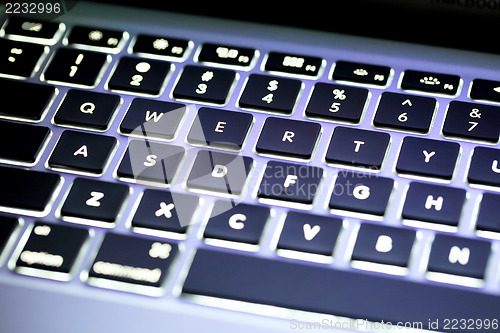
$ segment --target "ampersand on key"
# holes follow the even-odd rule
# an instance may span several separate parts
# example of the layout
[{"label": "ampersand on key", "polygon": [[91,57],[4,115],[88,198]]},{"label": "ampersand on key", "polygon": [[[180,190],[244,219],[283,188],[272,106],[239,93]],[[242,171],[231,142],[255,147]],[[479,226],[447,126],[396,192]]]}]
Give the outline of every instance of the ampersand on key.
[{"label": "ampersand on key", "polygon": [[479,112],[480,110],[476,108],[472,109],[469,115],[470,117],[475,118],[481,118],[481,113]]}]

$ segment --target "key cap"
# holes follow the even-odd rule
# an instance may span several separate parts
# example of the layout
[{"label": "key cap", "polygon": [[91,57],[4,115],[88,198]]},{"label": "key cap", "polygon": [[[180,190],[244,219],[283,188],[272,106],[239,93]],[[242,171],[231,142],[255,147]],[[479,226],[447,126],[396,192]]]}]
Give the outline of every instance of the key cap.
[{"label": "key cap", "polygon": [[59,48],[56,52],[43,75],[43,79],[50,82],[65,83],[84,86],[95,86],[99,78],[105,64],[107,63],[110,56],[106,54],[90,51],[80,50],[68,48]]},{"label": "key cap", "polygon": [[[55,88],[52,86],[12,80],[0,78],[0,89],[2,92],[2,96],[4,107],[0,108],[0,117],[33,122],[41,121],[55,93]],[[19,98],[19,92],[23,92],[23,96],[29,96],[29,98]]]},{"label": "key cap", "polygon": [[5,249],[10,238],[13,232],[17,227],[19,224],[19,220],[16,218],[3,215],[0,215],[0,255],[4,249],[5,251]]},{"label": "key cap", "polygon": [[124,134],[140,137],[169,140],[173,139],[176,131],[186,111],[186,106],[183,104],[148,99],[136,98],[132,102],[120,126],[120,132]]},{"label": "key cap", "polygon": [[430,129],[436,107],[436,100],[428,97],[414,96],[403,94],[388,92],[384,92],[381,97],[373,120],[373,124],[378,127],[410,131],[414,131],[420,133],[427,133]]},{"label": "key cap", "polygon": [[171,68],[170,62],[156,60],[128,57],[122,57],[119,62],[111,78],[108,83],[108,88],[112,90],[145,94],[154,95],[160,95],[163,88],[165,80]]},{"label": "key cap", "polygon": [[253,110],[275,112],[285,114],[291,114],[303,84],[298,80],[279,77],[256,74],[251,74],[249,77],[239,101],[239,107]]},{"label": "key cap", "polygon": [[369,174],[344,171],[340,170],[338,174],[330,200],[329,207],[333,209],[347,210],[361,213],[377,215],[381,216],[385,214],[386,208],[393,189],[394,181],[393,179],[381,177],[375,174]]},{"label": "key cap", "polygon": [[153,142],[137,140],[133,140],[129,144],[125,153],[117,170],[117,176],[121,179],[125,179],[132,180],[139,183],[144,182],[152,182],[156,185],[161,185],[172,184],[173,178],[177,171],[184,156],[184,149],[178,146],[162,144]]},{"label": "key cap", "polygon": [[24,214],[34,216],[42,216],[46,214],[53,197],[56,193],[60,180],[60,176],[56,174],[52,173],[29,170],[0,166],[0,184],[2,184],[3,191],[0,191],[0,211],[5,212],[21,212]]},{"label": "key cap", "polygon": [[270,214],[269,208],[262,206],[258,206],[241,203],[235,203],[231,201],[221,200],[217,200],[213,208],[209,220],[204,232],[204,237],[257,245],[258,244],[265,226]]},{"label": "key cap", "polygon": [[471,160],[467,179],[470,183],[494,186],[500,186],[500,150],[491,148],[481,147],[475,147]]},{"label": "key cap", "polygon": [[411,182],[406,197],[402,213],[404,219],[421,221],[450,226],[457,226],[461,215],[463,204],[465,203],[466,191],[459,188],[416,182]]},{"label": "key cap", "polygon": [[268,199],[294,202],[308,205],[312,203],[324,173],[322,168],[305,165],[288,163],[277,161],[268,161],[257,195],[261,199]]},{"label": "key cap", "polygon": [[305,112],[306,116],[314,118],[336,121],[343,121],[351,123],[359,123],[366,105],[368,96],[368,89],[353,87],[332,84],[320,83],[316,83]]},{"label": "key cap", "polygon": [[357,166],[377,170],[381,168],[391,139],[388,133],[364,130],[337,126],[334,130],[325,159],[329,163]]},{"label": "key cap", "polygon": [[396,171],[400,173],[436,177],[446,179],[451,179],[453,175],[459,154],[460,150],[460,145],[454,142],[442,141],[412,137],[404,137],[396,167]]},{"label": "key cap", "polygon": [[481,201],[479,211],[477,217],[476,226],[477,230],[481,230],[495,232],[500,232],[500,221],[498,218],[498,207],[500,207],[500,195],[491,193],[483,193]]},{"label": "key cap", "polygon": [[339,81],[344,81],[379,86],[383,86],[387,85],[391,72],[391,68],[389,67],[369,64],[365,64],[345,61],[337,61],[332,74],[332,80]]},{"label": "key cap", "polygon": [[362,223],[359,230],[351,259],[353,261],[359,261],[376,263],[403,267],[407,267],[414,242],[416,238],[416,232],[410,229],[382,226],[369,223]]},{"label": "key cap", "polygon": [[165,231],[180,233],[185,233],[189,225],[196,222],[192,218],[195,211],[198,205],[199,200],[196,196],[162,190],[145,189],[141,200],[132,220],[132,227],[141,229]]},{"label": "key cap", "polygon": [[39,43],[52,44],[57,41],[58,34],[64,30],[65,26],[64,24],[56,22],[52,22],[41,20],[25,19],[20,17],[10,16],[4,28],[5,35],[14,38],[33,38],[33,40]]},{"label": "key cap", "polygon": [[338,218],[311,214],[301,212],[291,211],[287,215],[277,246],[278,249],[290,250],[310,253],[331,256],[342,226],[342,220]]},{"label": "key cap", "polygon": [[0,159],[5,161],[29,165],[33,165],[36,161],[42,149],[45,142],[50,136],[50,130],[46,127],[10,122],[4,121],[0,121]]},{"label": "key cap", "polygon": [[[69,274],[74,268],[83,245],[89,237],[89,231],[83,228],[59,224],[40,222],[34,223],[28,239],[16,261],[16,270],[21,273],[25,273],[31,275],[37,275],[66,280],[69,279]],[[61,273],[48,275],[40,272],[36,273],[33,269]]]},{"label": "key cap", "polygon": [[307,76],[311,76],[313,77],[318,76],[320,70],[324,62],[323,58],[308,56],[275,52],[269,52],[265,66],[265,70],[271,72],[277,72]]},{"label": "key cap", "polygon": [[191,100],[220,105],[225,104],[234,82],[236,78],[236,74],[234,71],[225,69],[218,69],[206,67],[189,65],[185,66],[180,78],[175,87],[172,94],[174,98],[182,100]]},{"label": "key cap", "polygon": [[121,101],[120,96],[113,94],[106,94],[102,93],[71,89],[67,93],[63,101],[59,107],[54,117],[54,122],[59,125],[73,126],[93,129],[103,131],[108,129],[114,113]]},{"label": "key cap", "polygon": [[469,94],[470,98],[476,100],[480,100],[494,102],[500,102],[500,82],[498,81],[478,79],[473,80]]},{"label": "key cap", "polygon": [[98,175],[102,174],[115,147],[117,142],[116,138],[109,136],[67,130],[62,133],[48,161],[49,168],[60,169],[64,171],[70,171],[83,172]]},{"label": "key cap", "polygon": [[487,241],[462,238],[454,236],[441,234],[437,234],[433,242],[429,259],[428,267],[428,271],[433,272],[437,272],[456,275],[467,276],[475,278],[483,279],[491,248],[491,244]]},{"label": "key cap", "polygon": [[405,90],[409,90],[449,95],[453,96],[457,94],[462,78],[456,75],[426,72],[411,70],[405,70],[401,84],[401,88]]},{"label": "key cap", "polygon": [[120,210],[130,192],[129,187],[123,184],[113,183],[97,180],[85,178],[76,178],[73,183],[69,192],[60,211],[61,216],[66,220],[76,222],[87,222],[87,220],[91,220],[109,223],[114,223],[118,216]]},{"label": "key cap", "polygon": [[253,165],[253,159],[249,157],[238,155],[204,150],[200,150],[197,155],[187,181],[187,186],[194,189],[198,189],[219,192],[231,195],[237,195],[241,194],[249,173]]},{"label": "key cap", "polygon": [[[471,289],[445,287],[441,285],[416,282],[405,279],[354,271],[343,271],[322,265],[317,265],[258,257],[239,253],[232,253],[208,249],[199,249],[195,256],[182,289],[185,294],[200,295],[274,306],[356,319],[363,318],[375,323],[392,322],[394,328],[398,322],[421,322],[423,329],[430,329],[429,324],[438,322],[439,326],[438,330],[442,332],[445,319],[456,318],[497,318],[500,297]],[[364,326],[355,326],[354,329],[371,329]],[[456,304],[468,304],[464,307],[455,306]],[[353,297],[353,295],[366,295],[366,297]],[[260,283],[254,283],[257,275]],[[361,325],[368,324],[363,319]],[[451,333],[453,329],[444,330]]]},{"label": "key cap", "polygon": [[316,143],[321,131],[321,126],[317,123],[307,122],[280,118],[268,117],[265,122],[256,145],[256,152],[263,154],[272,154],[303,159],[308,159],[312,156]]},{"label": "key cap", "polygon": [[41,45],[4,39],[0,39],[0,73],[2,74],[20,77],[31,77],[32,73],[37,70],[37,66],[42,55],[47,52],[45,46]]},{"label": "key cap", "polygon": [[254,118],[251,114],[210,108],[200,108],[189,132],[187,139],[190,143],[219,148],[224,148],[234,150],[240,150],[253,123]]},{"label": "key cap", "polygon": [[171,58],[175,60],[178,60],[185,57],[189,48],[192,43],[188,40],[179,39],[161,36],[144,35],[142,34],[137,36],[136,40],[132,49],[134,53],[164,58],[163,57]]},{"label": "key cap", "polygon": [[68,43],[71,44],[88,46],[98,48],[102,48],[108,50],[117,52],[119,48],[128,37],[128,33],[121,31],[106,29],[78,26],[74,26],[68,36]]},{"label": "key cap", "polygon": [[445,136],[484,141],[494,143],[498,142],[500,134],[500,108],[494,106],[477,104],[458,101],[452,101],[449,105],[442,131]]},{"label": "key cap", "polygon": [[255,56],[256,58],[256,50],[254,49],[236,46],[223,45],[221,44],[205,43],[202,47],[200,52],[198,56],[198,61],[206,63],[219,64],[246,68],[250,66]]},{"label": "key cap", "polygon": [[[112,288],[127,288],[114,284],[105,285],[101,279],[152,287],[160,287],[165,279],[170,266],[178,251],[177,244],[163,240],[159,240],[111,233],[106,234],[102,243],[89,271],[89,283]],[[128,291],[139,291],[136,287],[132,288]]]}]

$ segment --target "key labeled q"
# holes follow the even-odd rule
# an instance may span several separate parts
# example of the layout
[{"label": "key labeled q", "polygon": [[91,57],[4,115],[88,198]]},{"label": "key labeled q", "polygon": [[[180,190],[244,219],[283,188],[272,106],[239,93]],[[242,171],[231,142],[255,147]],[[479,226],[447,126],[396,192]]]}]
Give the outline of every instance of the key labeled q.
[{"label": "key labeled q", "polygon": [[89,114],[93,114],[94,111],[96,107],[94,103],[90,102],[85,102],[80,106],[80,110],[82,113]]}]

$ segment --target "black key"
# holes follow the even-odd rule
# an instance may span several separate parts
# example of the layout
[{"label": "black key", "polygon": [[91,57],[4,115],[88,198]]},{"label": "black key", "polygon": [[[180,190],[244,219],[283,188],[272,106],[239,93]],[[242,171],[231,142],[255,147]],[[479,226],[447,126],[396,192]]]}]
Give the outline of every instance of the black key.
[{"label": "black key", "polygon": [[24,268],[36,269],[66,274],[64,275],[49,275],[51,277],[64,279],[64,276],[70,273],[75,265],[78,256],[84,243],[89,237],[89,231],[83,228],[58,224],[40,222],[36,222],[31,230],[28,240],[21,251],[16,263],[16,270],[22,273],[33,274],[37,274],[32,270],[25,270]]},{"label": "black key", "polygon": [[493,143],[498,142],[500,134],[500,108],[494,106],[463,102],[459,101],[452,101],[449,105],[442,131],[445,136],[485,141]]},{"label": "black key", "polygon": [[362,261],[404,267],[408,266],[410,256],[416,236],[416,231],[408,229],[384,226],[367,223],[362,223],[359,230],[351,259],[354,261]]},{"label": "black key", "polygon": [[472,239],[461,238],[449,235],[437,234],[433,242],[428,263],[428,271],[465,276],[481,279],[483,278],[491,249],[491,244],[487,241]]},{"label": "black key", "polygon": [[393,189],[394,179],[381,177],[375,174],[348,172],[340,170],[334,185],[332,195],[330,199],[329,208],[336,209],[345,210],[367,214],[377,215],[381,216],[385,214],[386,208]]},{"label": "black key", "polygon": [[143,229],[175,232],[180,233],[185,233],[189,224],[197,222],[192,220],[193,214],[197,207],[199,200],[196,196],[178,193],[162,190],[157,190],[145,189],[139,205],[132,220],[132,227]]},{"label": "black key", "polygon": [[62,207],[60,213],[64,220],[79,222],[87,222],[87,220],[92,220],[109,223],[115,222],[122,206],[129,194],[129,187],[123,184],[113,183],[84,178],[76,178],[73,183]]},{"label": "black key", "polygon": [[265,66],[265,70],[272,72],[277,72],[301,75],[306,76],[317,76],[323,64],[324,60],[321,58],[309,56],[290,54],[275,52],[269,52],[267,60]]},{"label": "black key", "polygon": [[237,150],[241,149],[248,133],[253,123],[253,116],[247,113],[208,108],[200,108],[188,134],[187,140],[191,143],[209,146],[211,147],[232,149]]},{"label": "black key", "polygon": [[108,88],[113,90],[154,95],[160,95],[163,88],[165,80],[170,70],[171,66],[169,62],[164,61],[127,57],[122,57],[119,62],[111,78],[108,83]]},{"label": "black key", "polygon": [[0,38],[0,73],[2,74],[23,77],[30,77],[36,69],[42,54],[44,54],[46,47],[42,45],[9,40]]},{"label": "black key", "polygon": [[290,250],[310,253],[331,256],[342,226],[342,220],[338,218],[333,217],[316,215],[292,211],[287,214],[277,246],[278,249]]},{"label": "black key", "polygon": [[132,102],[120,126],[120,132],[124,134],[140,137],[169,140],[173,138],[176,131],[186,111],[186,106],[183,104],[148,99],[136,98]]},{"label": "black key", "polygon": [[152,55],[158,57],[165,57],[177,59],[183,58],[186,54],[191,42],[187,40],[173,38],[161,36],[142,35],[138,35],[136,39],[135,43],[133,47],[133,52],[139,54]]},{"label": "black key", "polygon": [[500,232],[500,221],[498,218],[498,207],[500,207],[500,195],[491,193],[484,193],[482,197],[480,206],[477,218],[476,226],[477,230],[481,230],[495,232]]},{"label": "black key", "polygon": [[500,186],[500,150],[491,148],[481,147],[476,147],[474,150],[469,167],[468,180],[471,183],[493,186]]},{"label": "black key", "polygon": [[256,50],[254,49],[242,47],[225,45],[217,44],[207,43],[203,44],[202,48],[198,56],[198,61],[208,63],[218,64],[241,67],[249,67],[256,54]]},{"label": "black key", "polygon": [[477,100],[481,100],[495,102],[500,102],[500,82],[496,81],[480,79],[475,79],[472,83],[469,95],[471,99]]},{"label": "black key", "polygon": [[61,169],[69,171],[77,171],[95,174],[97,175],[102,174],[113,151],[117,142],[116,138],[109,136],[67,130],[63,132],[48,161],[48,165],[52,168],[57,169]]},{"label": "black key", "polygon": [[[2,92],[3,106],[0,110],[0,117],[3,117],[11,119],[32,121],[34,122],[42,120],[43,117],[55,93],[55,88],[52,86],[12,80],[0,78],[0,89]],[[23,96],[29,96],[29,98],[19,98],[19,93],[22,92]]]},{"label": "black key", "polygon": [[[416,282],[405,279],[335,269],[331,267],[264,258],[237,253],[230,253],[216,250],[200,249],[196,254],[183,286],[183,293],[208,296],[274,306],[356,319],[362,318],[375,323],[391,322],[394,328],[398,322],[405,323],[421,323],[423,329],[435,329],[440,331],[455,332],[457,330],[443,328],[446,321],[452,318],[497,318],[500,305],[500,297],[473,289],[455,288],[434,284]],[[370,297],[356,297],[352,295],[370,295]],[[371,329],[361,325],[353,328]],[[455,306],[458,304],[467,304],[467,306]],[[479,332],[475,329],[467,332]],[[260,282],[255,282],[256,276]]]},{"label": "black key", "polygon": [[324,173],[323,169],[307,165],[295,164],[276,161],[268,161],[258,192],[258,197],[262,199],[266,199],[288,201],[304,204],[312,204],[314,198]]},{"label": "black key", "polygon": [[5,35],[33,38],[38,42],[50,44],[55,41],[56,35],[58,32],[64,28],[63,24],[56,22],[52,22],[40,20],[26,19],[19,17],[10,16],[4,28]]},{"label": "black key", "polygon": [[0,255],[5,248],[13,232],[19,224],[19,220],[17,218],[5,216],[6,215],[0,215]]},{"label": "black key", "polygon": [[10,122],[4,121],[0,121],[0,159],[17,163],[21,163],[30,165],[35,163],[38,156],[41,151],[45,141],[50,135],[50,130],[46,127]]},{"label": "black key", "polygon": [[191,188],[220,192],[231,195],[239,195],[242,191],[247,179],[249,173],[253,165],[253,159],[249,157],[226,153],[203,150],[198,152],[187,181],[187,186]]},{"label": "black key", "polygon": [[297,98],[302,87],[301,81],[292,79],[256,74],[251,74],[249,77],[239,101],[239,107],[248,109],[274,112],[287,114],[291,114],[295,105]]},{"label": "black key", "polygon": [[334,131],[330,143],[325,159],[329,163],[357,166],[377,170],[381,169],[390,141],[390,135],[386,133],[337,126]]},{"label": "black key", "polygon": [[110,122],[114,113],[121,101],[120,96],[112,94],[106,94],[102,93],[71,89],[67,93],[62,103],[59,107],[54,117],[54,122],[59,125],[63,125],[87,128],[103,131],[109,128]]},{"label": "black key", "polygon": [[159,185],[171,184],[173,179],[184,156],[184,149],[178,146],[162,144],[148,141],[134,140],[130,142],[117,170],[117,176],[120,178],[130,179],[139,182],[152,182]]},{"label": "black key", "polygon": [[108,60],[109,55],[97,52],[65,48],[59,48],[56,52],[44,73],[43,78],[48,81],[72,84],[86,86],[93,86],[95,85],[104,66]]},{"label": "black key", "polygon": [[267,118],[260,134],[259,139],[256,145],[256,152],[263,154],[273,154],[304,159],[308,159],[312,156],[316,143],[321,131],[321,125],[316,123],[280,118],[270,117]]},{"label": "black key", "polygon": [[99,29],[88,27],[74,26],[68,36],[68,44],[74,44],[114,50],[117,50],[118,48],[126,38],[127,34],[122,31],[111,30],[107,29]]},{"label": "black key", "polygon": [[413,131],[421,133],[427,133],[430,129],[436,107],[436,100],[433,98],[388,92],[384,92],[380,99],[373,122],[374,126],[393,129]]},{"label": "black key", "polygon": [[[106,234],[95,259],[89,271],[89,283],[93,284],[95,279],[102,279],[115,281],[152,287],[160,287],[177,252],[178,248],[176,244],[162,240],[158,240],[118,234],[110,233]],[[119,288],[119,285],[113,284],[108,285],[112,288]],[[105,283],[95,283],[99,286],[106,286]],[[132,291],[138,291],[135,287]]]},{"label": "black key", "polygon": [[405,137],[402,144],[398,160],[396,166],[396,171],[400,173],[414,174],[416,175],[436,177],[446,179],[451,179],[453,175],[459,154],[460,150],[460,145],[454,142],[433,140],[413,137]]},{"label": "black key", "polygon": [[51,173],[0,166],[0,183],[4,190],[0,192],[0,211],[20,211],[24,214],[39,216],[45,214],[49,204],[60,182],[60,176],[56,174]]},{"label": "black key", "polygon": [[186,65],[177,84],[173,91],[172,96],[177,99],[198,101],[215,104],[225,104],[237,74],[231,70],[210,68],[190,65]]},{"label": "black key", "polygon": [[265,226],[270,214],[269,208],[261,206],[257,206],[241,203],[235,203],[231,201],[217,200],[213,208],[204,233],[204,237],[251,244],[258,244]]},{"label": "black key", "polygon": [[466,193],[464,189],[438,185],[416,182],[411,182],[406,197],[402,213],[404,219],[421,221],[446,225],[451,226],[457,226],[461,215],[463,204],[465,203]]},{"label": "black key", "polygon": [[426,72],[410,70],[405,70],[401,84],[401,88],[405,90],[409,90],[442,94],[449,95],[456,95],[461,81],[460,77],[456,75]]},{"label": "black key", "polygon": [[345,61],[337,61],[332,75],[332,79],[338,81],[343,81],[382,86],[386,85],[391,74],[391,68],[389,67],[369,64],[358,63]]},{"label": "black key", "polygon": [[310,117],[336,121],[338,120],[356,124],[360,121],[367,102],[368,94],[368,90],[363,88],[344,86],[332,84],[318,83],[314,85],[314,89],[305,111],[306,116]]}]

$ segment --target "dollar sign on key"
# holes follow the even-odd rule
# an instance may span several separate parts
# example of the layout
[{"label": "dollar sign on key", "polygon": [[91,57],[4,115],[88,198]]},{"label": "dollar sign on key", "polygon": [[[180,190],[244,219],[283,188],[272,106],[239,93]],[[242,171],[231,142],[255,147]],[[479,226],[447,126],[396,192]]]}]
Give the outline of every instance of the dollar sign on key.
[{"label": "dollar sign on key", "polygon": [[267,89],[270,91],[274,91],[278,89],[278,82],[277,80],[273,80],[269,82],[268,85]]}]

